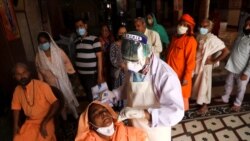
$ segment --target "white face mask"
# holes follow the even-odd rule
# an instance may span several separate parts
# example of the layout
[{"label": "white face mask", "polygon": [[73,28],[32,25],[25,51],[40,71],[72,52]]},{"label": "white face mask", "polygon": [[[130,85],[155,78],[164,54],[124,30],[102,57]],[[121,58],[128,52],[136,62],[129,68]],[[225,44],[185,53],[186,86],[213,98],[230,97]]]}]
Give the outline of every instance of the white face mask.
[{"label": "white face mask", "polygon": [[128,70],[135,72],[139,72],[141,69],[142,71],[142,69],[144,65],[144,64],[139,63],[141,62],[135,62],[127,61],[127,64]]},{"label": "white face mask", "polygon": [[114,133],[114,126],[113,121],[109,126],[105,127],[99,127],[96,131],[101,134],[107,136],[112,136]]},{"label": "white face mask", "polygon": [[188,29],[188,27],[178,25],[177,28],[177,34],[181,35],[186,33]]},{"label": "white face mask", "polygon": [[146,62],[146,57],[143,53],[143,48],[144,47],[140,46],[137,51],[138,59],[138,61],[136,62],[127,61],[127,66],[129,71],[130,70],[134,72],[139,72],[144,66]]},{"label": "white face mask", "polygon": [[153,23],[153,19],[148,19],[148,22],[151,26]]}]

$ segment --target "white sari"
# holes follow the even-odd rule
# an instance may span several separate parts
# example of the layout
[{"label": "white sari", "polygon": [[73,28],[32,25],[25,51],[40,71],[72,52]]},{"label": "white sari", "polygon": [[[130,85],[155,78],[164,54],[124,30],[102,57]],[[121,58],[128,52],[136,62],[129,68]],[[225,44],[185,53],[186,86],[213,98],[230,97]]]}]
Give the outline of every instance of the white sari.
[{"label": "white sari", "polygon": [[45,52],[38,48],[38,52],[36,56],[36,64],[37,70],[39,74],[39,79],[40,79],[46,82],[51,85],[56,87],[62,91],[65,101],[66,106],[71,110],[77,119],[78,115],[76,109],[79,105],[79,104],[73,92],[72,86],[67,74],[65,63],[64,63],[62,55],[61,55],[63,51],[60,49],[52,38],[48,32],[51,41],[50,44],[50,48],[51,56],[50,58],[46,56]]}]

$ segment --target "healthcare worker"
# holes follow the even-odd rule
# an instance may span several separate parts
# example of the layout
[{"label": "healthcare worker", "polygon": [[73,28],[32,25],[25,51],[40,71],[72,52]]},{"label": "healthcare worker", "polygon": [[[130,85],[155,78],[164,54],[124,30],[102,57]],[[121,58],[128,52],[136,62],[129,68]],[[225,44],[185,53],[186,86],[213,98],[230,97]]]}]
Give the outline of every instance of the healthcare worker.
[{"label": "healthcare worker", "polygon": [[112,93],[118,101],[123,97],[127,97],[127,104],[125,108],[121,110],[118,120],[122,121],[126,119],[130,119],[133,126],[143,129],[147,133],[149,137],[149,141],[171,141],[171,127],[181,121],[184,115],[184,105],[182,97],[181,86],[178,77],[171,67],[154,55],[147,44],[147,37],[141,33],[133,31],[124,35],[122,43],[122,54],[124,59],[127,63],[128,72],[126,75],[127,79],[125,81],[124,85],[112,91]]}]

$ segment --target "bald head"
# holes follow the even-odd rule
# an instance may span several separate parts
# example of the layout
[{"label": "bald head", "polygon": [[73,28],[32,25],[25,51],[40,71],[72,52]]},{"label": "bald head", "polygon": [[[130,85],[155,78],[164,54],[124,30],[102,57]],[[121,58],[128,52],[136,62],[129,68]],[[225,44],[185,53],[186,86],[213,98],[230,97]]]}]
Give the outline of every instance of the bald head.
[{"label": "bald head", "polygon": [[207,19],[203,19],[201,23],[201,27],[209,29],[208,30],[208,32],[211,32],[213,28],[213,22],[211,20]]},{"label": "bald head", "polygon": [[14,78],[16,79],[21,86],[25,86],[30,82],[31,78],[29,68],[27,64],[23,63],[16,63],[18,64],[14,64],[16,65],[14,66],[12,71],[13,71]]}]

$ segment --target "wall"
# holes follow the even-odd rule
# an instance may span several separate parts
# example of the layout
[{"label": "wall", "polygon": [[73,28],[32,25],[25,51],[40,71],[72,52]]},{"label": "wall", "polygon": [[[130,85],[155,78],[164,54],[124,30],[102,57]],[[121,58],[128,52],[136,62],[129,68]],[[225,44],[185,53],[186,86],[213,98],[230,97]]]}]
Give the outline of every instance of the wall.
[{"label": "wall", "polygon": [[42,30],[43,25],[42,25],[40,12],[39,1],[37,0],[24,0],[24,6],[21,8],[15,8],[15,12],[17,17],[18,25],[19,23],[21,37],[25,51],[26,55],[28,61],[34,62],[35,56],[35,54],[37,50],[37,40],[36,38],[38,34],[38,32]]},{"label": "wall", "polygon": [[229,0],[229,4],[228,15],[228,19],[227,23],[228,21],[228,26],[235,27],[237,27],[238,26],[240,14],[241,6],[242,1],[240,0]]},{"label": "wall", "polygon": [[[3,108],[4,110],[5,107],[10,108],[10,102],[12,97],[12,93],[14,89],[15,85],[15,81],[13,79],[11,72],[11,70],[15,63],[21,61],[25,61],[26,59],[25,51],[24,50],[22,41],[20,37],[15,38],[17,39],[12,40],[8,40],[6,34],[5,30],[7,24],[2,22],[4,21],[2,20],[0,20],[0,67],[1,65],[0,74],[0,89],[5,93],[0,93],[0,99],[4,99],[4,102],[7,104],[2,105],[2,103],[1,102],[1,106],[5,106],[0,108],[2,109]],[[14,26],[17,28],[14,28],[18,30],[18,26]],[[14,16],[13,19],[15,19],[15,15],[12,16]]]}]

